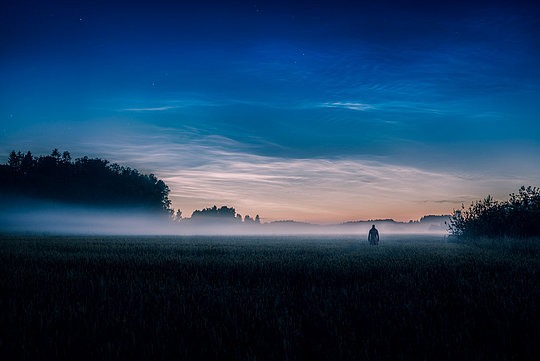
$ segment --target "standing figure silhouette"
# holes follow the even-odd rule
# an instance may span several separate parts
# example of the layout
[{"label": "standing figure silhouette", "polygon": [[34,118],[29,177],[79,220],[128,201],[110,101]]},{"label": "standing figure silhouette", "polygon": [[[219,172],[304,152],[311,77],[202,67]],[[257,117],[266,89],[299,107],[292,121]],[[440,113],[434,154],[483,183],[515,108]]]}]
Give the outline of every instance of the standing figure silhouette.
[{"label": "standing figure silhouette", "polygon": [[369,231],[368,237],[368,241],[370,245],[377,245],[379,242],[379,233],[377,229],[376,230],[375,225],[372,225],[372,227]]}]

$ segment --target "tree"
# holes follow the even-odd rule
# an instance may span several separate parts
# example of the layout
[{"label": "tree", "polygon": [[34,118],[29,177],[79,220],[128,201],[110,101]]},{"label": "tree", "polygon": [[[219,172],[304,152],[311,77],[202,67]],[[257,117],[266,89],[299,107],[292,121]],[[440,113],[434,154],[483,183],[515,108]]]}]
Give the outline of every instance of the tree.
[{"label": "tree", "polygon": [[28,151],[24,157],[22,159],[20,165],[20,171],[26,174],[27,172],[31,170],[34,165],[34,160],[32,155],[30,151]]},{"label": "tree", "polygon": [[247,214],[244,218],[244,223],[249,224],[260,224],[260,218],[258,214],[255,218],[253,218]]},{"label": "tree", "polygon": [[182,212],[179,208],[174,215],[174,220],[176,221],[180,221],[182,218]]},{"label": "tree", "polygon": [[0,166],[0,192],[11,196],[16,195],[33,198],[56,200],[69,203],[73,203],[120,207],[133,207],[170,213],[171,202],[168,197],[170,191],[167,185],[153,174],[145,175],[134,169],[113,164],[106,160],[98,158],[91,159],[87,157],[79,158],[73,162],[68,151],[61,153],[55,148],[50,155],[34,157],[29,150],[24,156],[21,152],[12,151],[9,155],[7,164]]},{"label": "tree", "polygon": [[519,189],[517,194],[511,193],[508,201],[498,202],[488,195],[484,200],[473,202],[468,209],[462,205],[461,210],[455,210],[450,219],[450,223],[449,228],[451,233],[462,238],[485,237],[499,238],[501,237],[524,238],[540,236],[540,188],[523,186]]},{"label": "tree", "polygon": [[20,151],[16,153],[15,151],[11,151],[9,155],[8,162],[7,164],[11,167],[17,169],[19,169],[21,165],[21,163],[24,157],[22,153]]},{"label": "tree", "polygon": [[197,221],[210,221],[229,222],[242,223],[249,224],[260,223],[260,218],[258,215],[255,219],[247,215],[242,219],[242,215],[236,212],[235,208],[233,207],[222,206],[218,208],[215,204],[213,207],[205,208],[201,210],[196,210],[191,214],[191,219]]},{"label": "tree", "polygon": [[56,147],[51,153],[51,156],[56,159],[59,160],[61,156],[60,153]]},{"label": "tree", "polygon": [[207,219],[205,220],[211,219],[225,221],[234,221],[236,218],[236,210],[232,207],[222,206],[218,209],[215,205],[210,208],[206,208],[202,210],[195,210],[192,214],[191,218],[194,219]]},{"label": "tree", "polygon": [[69,152],[68,151],[64,151],[62,155],[62,161],[67,164],[71,162],[71,156]]}]

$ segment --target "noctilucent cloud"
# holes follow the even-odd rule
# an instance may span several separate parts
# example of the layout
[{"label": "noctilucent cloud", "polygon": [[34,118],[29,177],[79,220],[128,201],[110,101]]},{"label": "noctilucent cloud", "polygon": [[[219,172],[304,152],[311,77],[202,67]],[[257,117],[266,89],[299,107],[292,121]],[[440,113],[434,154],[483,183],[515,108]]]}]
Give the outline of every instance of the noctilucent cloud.
[{"label": "noctilucent cloud", "polygon": [[522,185],[540,185],[540,7],[532,2],[506,1],[312,1],[298,2],[262,1],[193,1],[118,2],[114,1],[20,1],[3,3],[0,18],[1,53],[0,62],[0,149],[3,162],[12,149],[42,154],[57,148],[70,151],[73,156],[96,156],[158,175],[170,186],[173,205],[188,215],[195,209],[223,204],[235,207],[240,214],[260,214],[263,221],[286,219],[323,223],[375,218],[416,219],[425,214],[444,214],[489,194],[502,199]]}]

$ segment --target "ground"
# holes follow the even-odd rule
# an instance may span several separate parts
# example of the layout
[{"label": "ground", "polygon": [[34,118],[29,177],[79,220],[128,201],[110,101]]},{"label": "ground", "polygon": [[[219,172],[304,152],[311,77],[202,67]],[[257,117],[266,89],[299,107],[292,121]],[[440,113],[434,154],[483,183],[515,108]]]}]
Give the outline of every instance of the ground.
[{"label": "ground", "polygon": [[396,236],[381,238],[380,246],[369,246],[363,237],[114,237],[24,236],[2,235],[0,239],[0,325],[0,350],[2,359],[93,359],[284,360],[448,360],[465,359],[488,360],[536,360],[539,354],[540,324],[540,260],[537,254],[517,249],[495,249],[450,243],[440,236]]}]

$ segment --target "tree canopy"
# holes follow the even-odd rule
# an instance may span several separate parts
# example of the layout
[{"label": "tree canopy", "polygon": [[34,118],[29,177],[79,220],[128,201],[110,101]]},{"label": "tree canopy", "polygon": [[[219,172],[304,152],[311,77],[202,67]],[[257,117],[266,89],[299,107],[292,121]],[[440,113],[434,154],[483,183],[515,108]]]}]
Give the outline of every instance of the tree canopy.
[{"label": "tree canopy", "polygon": [[42,199],[89,205],[119,207],[133,207],[151,210],[170,212],[169,188],[163,181],[158,179],[154,174],[142,174],[138,170],[116,164],[103,159],[83,157],[72,161],[70,153],[66,151],[61,154],[56,148],[50,155],[34,157],[31,152],[24,153],[12,151],[9,156],[7,163],[0,165],[0,194]]},{"label": "tree canopy", "polygon": [[222,220],[228,220],[232,221],[236,220],[236,210],[232,207],[222,206],[219,208],[214,205],[213,207],[209,207],[201,210],[195,210],[192,214],[191,219],[202,219],[207,218],[205,219],[212,218]]},{"label": "tree canopy", "polygon": [[260,218],[258,214],[255,218],[252,218],[248,215],[245,216],[243,220],[241,215],[237,213],[234,207],[222,206],[218,208],[215,204],[213,207],[205,208],[201,210],[197,210],[193,211],[191,218],[192,221],[207,222],[231,222],[249,224],[260,224]]},{"label": "tree canopy", "polygon": [[540,188],[522,186],[517,193],[512,193],[507,201],[496,201],[490,195],[480,201],[473,202],[467,210],[463,205],[461,210],[456,210],[450,220],[450,231],[455,235],[466,238],[479,237],[504,237],[521,238],[536,237],[540,236]]}]

